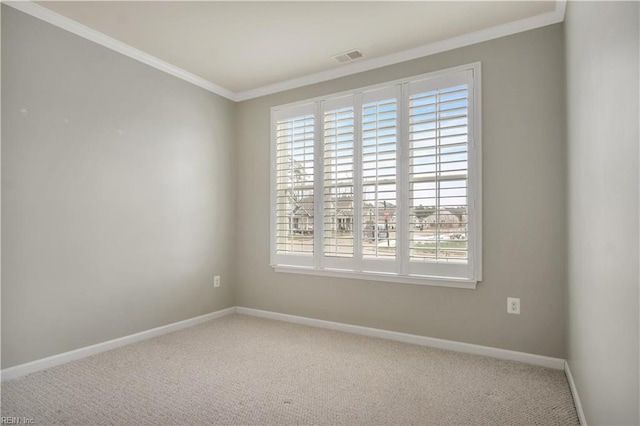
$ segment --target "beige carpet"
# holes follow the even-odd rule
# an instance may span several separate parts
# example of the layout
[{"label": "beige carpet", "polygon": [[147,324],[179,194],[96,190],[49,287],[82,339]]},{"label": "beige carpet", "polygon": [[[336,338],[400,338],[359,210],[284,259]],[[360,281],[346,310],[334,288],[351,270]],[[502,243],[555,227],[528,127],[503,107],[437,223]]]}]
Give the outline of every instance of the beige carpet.
[{"label": "beige carpet", "polygon": [[240,315],[231,315],[204,324],[36,373],[2,384],[2,416],[26,417],[45,424],[295,424],[442,425],[459,424],[514,425],[578,425],[578,420],[564,372],[513,362],[452,352]]}]

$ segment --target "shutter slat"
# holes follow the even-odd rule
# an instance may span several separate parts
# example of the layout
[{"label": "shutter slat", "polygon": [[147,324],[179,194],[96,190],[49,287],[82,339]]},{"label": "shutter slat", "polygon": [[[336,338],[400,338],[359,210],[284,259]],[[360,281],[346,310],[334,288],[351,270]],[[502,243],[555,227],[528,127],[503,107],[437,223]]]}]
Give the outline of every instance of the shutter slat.
[{"label": "shutter slat", "polygon": [[276,123],[276,189],[277,193],[276,202],[276,251],[280,254],[312,254],[313,250],[314,160],[314,136],[315,120],[313,115],[305,115],[282,120]]},{"label": "shutter slat", "polygon": [[409,107],[409,171],[410,191],[409,244],[411,260],[467,259],[468,253],[467,231],[468,197],[467,179],[468,169],[468,90],[465,85],[452,88],[445,88],[411,96]]},{"label": "shutter slat", "polygon": [[395,243],[384,246],[383,241],[392,241],[394,232],[390,229],[395,227],[395,215],[397,190],[396,185],[397,165],[397,99],[391,99],[368,103],[363,106],[363,114],[362,157],[361,161],[362,175],[362,186],[361,191],[363,196],[362,213],[362,220],[363,228],[362,243],[363,257],[370,259],[393,259],[396,255]]},{"label": "shutter slat", "polygon": [[323,222],[324,228],[323,237],[324,257],[349,258],[353,257],[353,171],[355,150],[354,143],[355,136],[354,115],[353,106],[337,110],[325,111],[324,116],[323,141],[324,151],[323,160],[324,164],[323,179],[324,188],[323,209]]}]

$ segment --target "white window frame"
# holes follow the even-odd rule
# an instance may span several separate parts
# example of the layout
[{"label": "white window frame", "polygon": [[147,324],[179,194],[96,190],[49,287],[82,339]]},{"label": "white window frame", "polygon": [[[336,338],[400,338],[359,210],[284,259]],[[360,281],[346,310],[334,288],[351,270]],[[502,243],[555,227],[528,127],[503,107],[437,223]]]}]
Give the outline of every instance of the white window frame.
[{"label": "white window frame", "polygon": [[[478,62],[407,78],[271,108],[270,233],[270,263],[276,272],[283,272],[344,278],[473,289],[482,278],[482,213],[481,120],[481,66]],[[396,226],[397,238],[396,257],[393,261],[363,259],[361,245],[362,228],[361,217],[362,206],[360,150],[355,147],[353,227],[354,247],[353,258],[327,258],[323,252],[323,199],[324,195],[323,180],[323,119],[325,111],[337,105],[345,105],[344,99],[355,99],[355,146],[359,147],[362,107],[369,94],[381,91],[397,93],[397,135],[398,139],[396,152],[397,172]],[[467,179],[468,231],[468,259],[464,267],[465,277],[461,277],[461,265],[434,262],[422,263],[409,261],[409,176],[408,131],[409,127],[408,100],[410,95],[431,87],[442,88],[442,81],[460,81],[462,75],[470,76],[467,80],[469,87],[468,118],[468,175]],[[314,255],[278,254],[276,242],[276,124],[278,119],[294,116],[297,112],[315,111],[314,144]]]}]

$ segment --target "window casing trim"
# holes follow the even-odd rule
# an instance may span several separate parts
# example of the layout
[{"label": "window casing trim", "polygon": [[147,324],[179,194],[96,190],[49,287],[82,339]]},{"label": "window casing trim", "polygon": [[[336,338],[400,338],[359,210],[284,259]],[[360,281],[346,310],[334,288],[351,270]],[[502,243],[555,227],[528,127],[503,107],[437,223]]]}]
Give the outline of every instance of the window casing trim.
[{"label": "window casing trim", "polygon": [[410,275],[402,275],[390,273],[363,271],[358,272],[354,271],[328,268],[322,269],[318,269],[311,267],[305,267],[293,265],[270,265],[275,272],[299,274],[328,277],[388,282],[407,284],[469,289],[476,289],[477,285],[477,280],[468,280],[460,278],[430,276]]},{"label": "window casing trim", "polygon": [[[481,97],[480,88],[481,75],[480,62],[470,64],[342,92],[335,93],[271,108],[271,190],[270,251],[271,265],[275,271],[328,276],[464,288],[475,288],[475,284],[482,279],[481,226],[482,222],[481,185]],[[471,71],[473,76],[469,89],[472,99],[467,106],[470,121],[468,139],[468,173],[469,235],[468,278],[443,276],[431,273],[423,275],[425,268],[409,260],[409,247],[398,243],[395,261],[389,262],[394,264],[374,272],[368,270],[369,260],[355,255],[360,251],[362,229],[356,226],[354,230],[354,258],[335,258],[330,260],[323,252],[322,214],[323,184],[323,153],[322,114],[326,105],[341,104],[341,98],[355,98],[355,133],[361,132],[361,108],[368,93],[383,90],[401,90],[399,104],[397,156],[398,163],[397,184],[398,191],[397,200],[398,206],[407,206],[409,174],[406,159],[408,147],[408,97],[411,93],[412,85],[429,85],[428,80],[441,78],[463,71]],[[277,254],[275,197],[276,189],[276,118],[284,113],[290,116],[293,109],[303,111],[314,111],[316,119],[314,133],[314,192],[316,199],[314,206],[314,217],[318,218],[314,226],[314,255]],[[409,214],[403,213],[397,217],[398,241],[409,242]],[[361,216],[361,190],[354,190],[354,218]],[[361,173],[356,165],[354,172],[354,182],[356,186]],[[439,262],[428,263],[432,269],[439,270]],[[356,135],[356,149],[359,145],[360,135]],[[375,260],[374,262],[384,266],[385,261]]]}]

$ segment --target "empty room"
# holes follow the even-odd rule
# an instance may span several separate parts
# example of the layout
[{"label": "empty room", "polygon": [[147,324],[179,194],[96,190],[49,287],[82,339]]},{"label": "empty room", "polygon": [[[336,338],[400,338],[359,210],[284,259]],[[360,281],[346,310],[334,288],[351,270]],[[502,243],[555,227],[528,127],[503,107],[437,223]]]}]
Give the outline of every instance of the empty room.
[{"label": "empty room", "polygon": [[3,1],[1,5],[1,424],[182,424],[481,425],[640,425],[640,5],[638,1]]}]

